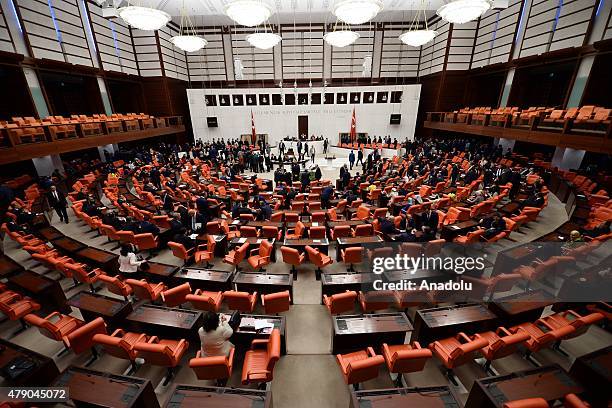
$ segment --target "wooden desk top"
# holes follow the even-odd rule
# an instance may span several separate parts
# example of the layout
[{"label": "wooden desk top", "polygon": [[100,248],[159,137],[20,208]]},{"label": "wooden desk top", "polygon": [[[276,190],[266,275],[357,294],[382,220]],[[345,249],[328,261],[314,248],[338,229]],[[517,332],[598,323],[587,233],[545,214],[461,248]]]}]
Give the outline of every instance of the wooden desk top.
[{"label": "wooden desk top", "polygon": [[[590,368],[598,373],[603,377],[607,379],[609,383],[612,383],[612,346],[609,346],[599,350],[597,350],[577,358],[573,364],[580,363]],[[572,372],[574,365],[573,365],[570,373]]]},{"label": "wooden desk top", "polygon": [[352,391],[353,404],[353,408],[402,408],[407,407],[430,408],[460,408],[461,405],[457,402],[448,386],[441,386],[437,387],[411,388],[401,388],[359,391]]},{"label": "wooden desk top", "polygon": [[67,303],[68,305],[79,309],[84,310],[108,317],[113,317],[125,308],[132,309],[132,305],[130,302],[98,294],[95,294],[87,292],[81,292],[69,299]]},{"label": "wooden desk top", "polygon": [[63,237],[52,241],[52,245],[57,248],[59,248],[67,252],[75,253],[87,247],[88,246],[80,242],[69,237]]},{"label": "wooden desk top", "polygon": [[[259,315],[249,314],[241,314],[241,321],[237,328],[234,331],[234,333],[249,334],[270,334],[273,329],[279,329],[281,336],[284,336],[285,332],[285,325],[286,321],[284,316]],[[257,332],[253,329],[244,325],[250,321],[244,319],[252,319],[258,321],[271,323],[275,326],[272,328],[267,328]],[[219,313],[226,317],[227,321],[229,321],[231,317],[231,314],[225,313]]]},{"label": "wooden desk top", "polygon": [[385,241],[377,235],[373,235],[371,236],[347,237],[336,238],[338,245],[355,245],[373,243],[380,243]]},{"label": "wooden desk top", "polygon": [[38,230],[38,233],[44,237],[46,239],[50,241],[60,238],[61,238],[65,235],[64,234],[60,232],[57,228],[49,226],[50,227],[45,227]]},{"label": "wooden desk top", "polygon": [[281,222],[261,221],[250,221],[246,222],[245,226],[249,226],[257,228],[261,228],[265,226],[271,226],[279,228],[279,229],[283,227],[283,223]]},{"label": "wooden desk top", "polygon": [[467,229],[472,228],[478,225],[478,221],[471,219],[469,220],[442,226],[445,230],[446,229],[454,231]]},{"label": "wooden desk top", "polygon": [[343,335],[389,332],[403,332],[412,331],[413,327],[406,315],[402,312],[396,313],[383,313],[359,315],[348,315],[334,316],[333,319],[334,334]]},{"label": "wooden desk top", "polygon": [[293,278],[292,274],[271,274],[257,273],[237,272],[234,276],[232,282],[235,284],[267,285],[272,285],[293,286]]},{"label": "wooden desk top", "polygon": [[21,356],[25,356],[33,360],[38,365],[51,361],[55,365],[52,358],[38,353],[26,348],[6,340],[0,338],[0,367],[2,367],[14,359]]},{"label": "wooden desk top", "polygon": [[503,402],[523,399],[537,396],[543,398],[548,401],[552,401],[561,398],[570,393],[579,394],[585,390],[575,381],[558,365],[551,365],[532,369],[501,376],[482,378],[476,380],[501,406]]},{"label": "wooden desk top", "polygon": [[196,280],[218,282],[228,282],[233,272],[211,270],[192,268],[183,268],[177,272],[174,276],[176,278],[183,279]]},{"label": "wooden desk top", "polygon": [[191,330],[200,317],[202,313],[200,312],[182,309],[170,308],[146,304],[137,307],[134,311],[127,316],[125,320],[152,324],[160,326],[175,327],[183,329]]},{"label": "wooden desk top", "polygon": [[494,303],[496,307],[511,315],[517,314],[545,307],[555,303],[555,298],[543,290],[539,289],[539,290],[532,291],[525,293],[521,293],[496,299]]},{"label": "wooden desk top", "polygon": [[340,220],[336,221],[328,221],[327,223],[328,227],[333,229],[334,227],[339,226],[350,226],[352,227],[366,224],[366,222],[362,220]]},{"label": "wooden desk top", "polygon": [[171,392],[169,399],[165,406],[167,408],[199,408],[204,406],[208,408],[266,408],[270,407],[270,391],[264,391],[249,389],[243,389],[212,387],[202,387],[178,384]]},{"label": "wooden desk top", "polygon": [[100,406],[115,407],[131,407],[146,387],[152,388],[149,380],[140,378],[116,375],[87,369],[79,367],[72,366],[67,369],[53,382],[53,386],[60,387],[68,387],[70,400],[84,402]]},{"label": "wooden desk top", "polygon": [[149,269],[145,271],[145,273],[157,275],[161,276],[166,277],[173,275],[179,268],[179,267],[172,265],[163,264],[154,262],[147,262],[149,266]]},{"label": "wooden desk top", "polygon": [[417,313],[423,320],[427,326],[431,328],[449,326],[460,324],[489,320],[497,318],[495,314],[487,309],[486,307],[480,304],[467,304],[418,310]]},{"label": "wooden desk top", "polygon": [[[239,238],[233,238],[230,242],[231,245],[235,246],[242,245],[247,242],[251,245],[257,245],[259,244],[264,240],[267,238],[249,237],[241,237]],[[267,240],[272,244],[274,245],[276,239],[272,238],[268,238]]]},{"label": "wooden desk top", "polygon": [[[302,222],[303,226],[307,228],[319,226],[325,227],[327,223],[323,222]],[[285,227],[288,228],[292,229],[296,227],[297,222],[285,222]]]},{"label": "wooden desk top", "polygon": [[11,258],[3,254],[0,257],[0,277],[6,277],[18,272],[25,270],[20,264],[16,262]]},{"label": "wooden desk top", "polygon": [[85,258],[89,259],[95,262],[105,264],[114,260],[119,257],[116,254],[91,247],[88,247],[76,252],[76,255]]},{"label": "wooden desk top", "polygon": [[531,255],[534,252],[542,248],[542,245],[538,245],[534,243],[531,243],[523,245],[504,251],[500,252],[500,254],[515,260]]},{"label": "wooden desk top", "polygon": [[281,245],[288,246],[329,246],[329,240],[326,238],[316,239],[302,238],[300,239],[284,239],[283,244]]},{"label": "wooden desk top", "polygon": [[380,278],[380,276],[373,273],[343,273],[337,274],[323,273],[321,276],[321,281],[323,285],[341,285],[352,284],[371,283]]},{"label": "wooden desk top", "polygon": [[52,286],[57,283],[57,282],[50,278],[28,270],[14,275],[8,278],[8,281],[20,287],[28,290],[33,293],[39,293]]}]

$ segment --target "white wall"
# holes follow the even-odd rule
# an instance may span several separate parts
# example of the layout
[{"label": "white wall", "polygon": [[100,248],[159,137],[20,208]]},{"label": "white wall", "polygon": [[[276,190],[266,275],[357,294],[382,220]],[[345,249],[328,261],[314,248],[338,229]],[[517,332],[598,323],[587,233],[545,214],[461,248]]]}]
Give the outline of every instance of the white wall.
[{"label": "white wall", "polygon": [[[389,91],[389,99],[392,91],[403,91],[402,103],[394,103],[302,105],[236,106],[206,106],[205,95],[239,95],[280,94],[279,88],[245,89],[188,89],[187,92],[194,135],[196,139],[209,140],[213,138],[232,138],[251,133],[251,109],[253,113],[257,133],[267,133],[271,144],[275,144],[285,136],[296,137],[298,132],[298,115],[309,115],[309,136],[313,134],[326,136],[332,144],[337,143],[339,132],[349,132],[353,108],[356,112],[357,132],[364,132],[372,136],[383,136],[389,135],[401,142],[407,138],[413,140],[414,136],[421,86],[421,85],[352,87],[339,87],[327,88],[328,93],[340,93],[363,92],[376,92]],[[402,115],[400,125],[389,125],[390,117],[393,113]],[[219,128],[208,128],[206,117],[217,117]],[[298,93],[306,93],[308,89],[300,88]],[[294,91],[291,89],[285,89],[285,95]],[[320,88],[313,92],[321,92]]]}]

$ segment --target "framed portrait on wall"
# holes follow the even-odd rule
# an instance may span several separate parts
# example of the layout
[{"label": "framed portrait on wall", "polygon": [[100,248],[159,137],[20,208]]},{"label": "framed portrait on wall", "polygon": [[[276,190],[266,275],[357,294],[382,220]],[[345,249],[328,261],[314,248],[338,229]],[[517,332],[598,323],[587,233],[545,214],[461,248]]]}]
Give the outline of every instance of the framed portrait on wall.
[{"label": "framed portrait on wall", "polygon": [[206,94],[205,99],[206,106],[217,106],[217,99],[216,95],[207,95]]},{"label": "framed portrait on wall", "polygon": [[291,94],[285,94],[285,105],[295,105],[296,103],[296,97],[294,93],[289,93]]},{"label": "framed portrait on wall", "polygon": [[270,95],[266,94],[259,94],[258,97],[259,101],[259,105],[270,105]]},{"label": "framed portrait on wall", "polygon": [[242,95],[232,95],[233,106],[243,106],[244,104],[244,96]]},{"label": "framed portrait on wall", "polygon": [[219,105],[222,106],[230,106],[231,104],[231,102],[230,95],[219,95]]},{"label": "framed portrait on wall", "polygon": [[325,93],[324,96],[324,104],[334,104],[334,93]]},{"label": "framed portrait on wall", "polygon": [[366,104],[374,103],[374,92],[364,92],[363,97],[363,103]]},{"label": "framed portrait on wall", "polygon": [[337,96],[337,104],[347,104],[347,97],[348,99],[347,93],[338,93]]},{"label": "framed portrait on wall", "polygon": [[308,94],[299,94],[298,97],[298,104],[301,105],[307,105],[308,103]]},{"label": "framed portrait on wall", "polygon": [[393,91],[391,94],[391,103],[401,103],[402,101],[403,92],[401,91]]},{"label": "framed portrait on wall", "polygon": [[361,93],[357,92],[351,92],[350,95],[350,103],[353,104],[359,104],[361,100]]},{"label": "framed portrait on wall", "polygon": [[272,97],[272,104],[275,105],[283,105],[283,101],[280,94],[273,94]]},{"label": "framed portrait on wall", "polygon": [[386,91],[382,92],[377,92],[377,103],[388,103],[388,92]]},{"label": "framed portrait on wall", "polygon": [[257,104],[257,99],[256,95],[251,94],[247,94],[249,95],[246,95],[246,105],[249,106],[256,106]]},{"label": "framed portrait on wall", "polygon": [[319,93],[313,93],[311,96],[311,104],[313,105],[317,105],[321,104],[321,94]]}]

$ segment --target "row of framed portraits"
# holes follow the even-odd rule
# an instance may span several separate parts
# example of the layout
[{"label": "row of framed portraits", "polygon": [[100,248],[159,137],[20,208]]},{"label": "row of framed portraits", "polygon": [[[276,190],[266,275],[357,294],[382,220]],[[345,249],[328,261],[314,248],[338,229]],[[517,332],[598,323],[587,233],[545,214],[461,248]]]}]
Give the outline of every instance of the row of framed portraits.
[{"label": "row of framed portraits", "polygon": [[306,105],[310,104],[314,105],[327,104],[354,104],[393,103],[397,104],[402,102],[402,91],[357,92],[321,93],[312,93],[309,101],[309,93],[299,93],[297,95],[289,89],[281,98],[281,93],[275,94],[259,94],[205,95],[206,106],[258,106],[281,105]]}]

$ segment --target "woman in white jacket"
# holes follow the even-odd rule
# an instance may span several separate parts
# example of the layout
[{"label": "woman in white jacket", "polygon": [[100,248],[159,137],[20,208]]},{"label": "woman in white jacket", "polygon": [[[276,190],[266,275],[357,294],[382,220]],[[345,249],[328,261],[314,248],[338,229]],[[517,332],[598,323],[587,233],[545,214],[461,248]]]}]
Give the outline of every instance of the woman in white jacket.
[{"label": "woman in white jacket", "polygon": [[201,342],[202,355],[207,357],[214,356],[228,356],[233,346],[229,339],[233,335],[233,330],[229,325],[225,317],[224,316],[220,317],[217,313],[209,311],[203,315],[203,325],[198,332]]},{"label": "woman in white jacket", "polygon": [[134,252],[132,252],[130,246],[126,245],[122,245],[120,252],[120,255],[118,259],[119,265],[119,271],[122,273],[133,274],[137,272],[140,265],[146,261],[139,261],[136,256]]}]

